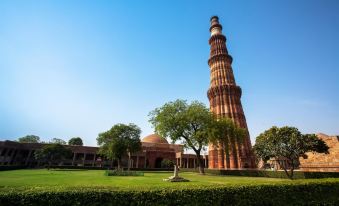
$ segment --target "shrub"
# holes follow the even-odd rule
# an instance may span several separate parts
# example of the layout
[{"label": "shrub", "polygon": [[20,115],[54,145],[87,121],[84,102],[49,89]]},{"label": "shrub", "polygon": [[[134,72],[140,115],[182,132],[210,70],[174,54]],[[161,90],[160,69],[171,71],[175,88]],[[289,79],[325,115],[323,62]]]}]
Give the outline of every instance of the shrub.
[{"label": "shrub", "polygon": [[173,161],[172,161],[168,159],[163,159],[161,162],[161,168],[169,168],[173,169],[174,165]]},{"label": "shrub", "polygon": [[[260,177],[279,178],[288,178],[285,172],[284,171],[280,171],[258,170],[222,170],[206,169],[205,172],[206,174],[223,175],[239,176],[256,177]],[[322,178],[339,178],[339,172],[312,172],[296,171],[295,170],[294,179],[303,179]],[[180,171],[183,172],[199,172],[198,170],[194,169],[181,168]]]},{"label": "shrub", "polygon": [[106,170],[105,173],[106,176],[144,176],[144,173],[139,171],[131,171],[115,170]]},{"label": "shrub", "polygon": [[199,187],[188,189],[156,190],[142,191],[120,190],[116,191],[108,188],[67,188],[42,191],[36,190],[30,190],[22,191],[15,189],[10,189],[5,192],[0,192],[0,205],[6,206],[11,205],[77,205],[85,206],[86,205],[165,205],[287,205],[339,205],[339,182],[328,179],[306,183],[290,184],[250,185],[252,186],[237,186],[227,187],[223,186],[205,187]]}]

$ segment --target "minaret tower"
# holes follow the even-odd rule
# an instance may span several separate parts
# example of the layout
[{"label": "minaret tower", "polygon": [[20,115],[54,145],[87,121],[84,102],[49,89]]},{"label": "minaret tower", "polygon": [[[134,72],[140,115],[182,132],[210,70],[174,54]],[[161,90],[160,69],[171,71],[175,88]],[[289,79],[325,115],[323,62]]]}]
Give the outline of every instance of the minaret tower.
[{"label": "minaret tower", "polygon": [[209,99],[211,112],[220,117],[227,117],[232,119],[236,125],[246,129],[246,138],[242,143],[236,142],[231,144],[229,152],[226,152],[222,147],[218,147],[218,145],[209,144],[209,168],[217,168],[221,169],[234,168],[251,168],[255,166],[254,157],[251,151],[251,144],[246,121],[240,98],[242,92],[240,87],[236,85],[236,84],[232,68],[232,58],[228,53],[226,46],[226,38],[222,33],[222,27],[219,23],[219,19],[217,16],[213,16],[210,20],[211,24],[210,28],[211,36],[209,40],[210,47],[210,57],[208,61],[208,64],[210,68],[210,87],[207,94]]}]

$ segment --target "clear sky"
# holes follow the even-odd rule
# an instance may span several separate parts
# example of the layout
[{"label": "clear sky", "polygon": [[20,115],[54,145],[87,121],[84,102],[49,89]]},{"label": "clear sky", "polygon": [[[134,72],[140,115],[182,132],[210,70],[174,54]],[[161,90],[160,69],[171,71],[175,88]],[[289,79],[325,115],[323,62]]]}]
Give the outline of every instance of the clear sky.
[{"label": "clear sky", "polygon": [[144,136],[154,132],[148,121],[148,113],[153,109],[175,99],[200,100],[208,106],[207,91],[209,84],[209,69],[207,62],[209,55],[209,20],[212,15],[218,15],[227,39],[228,50],[234,59],[233,68],[237,84],[241,86],[243,91],[242,101],[253,144],[257,135],[272,126],[296,126],[304,133],[314,133],[339,134],[339,1],[332,0],[219,1],[175,0],[161,1],[85,1],[81,0],[31,1],[1,0],[0,5],[0,140],[13,139],[30,134],[39,135],[45,142],[55,137],[67,140],[71,137],[78,136],[83,137],[85,145],[96,145],[96,138],[99,133],[107,130],[116,123],[134,123],[140,126]]}]

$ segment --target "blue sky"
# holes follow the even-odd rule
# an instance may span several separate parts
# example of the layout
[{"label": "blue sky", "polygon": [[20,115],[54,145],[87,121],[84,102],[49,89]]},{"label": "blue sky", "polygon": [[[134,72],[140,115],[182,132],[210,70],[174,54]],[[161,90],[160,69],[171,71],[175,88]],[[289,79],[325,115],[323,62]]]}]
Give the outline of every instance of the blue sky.
[{"label": "blue sky", "polygon": [[82,1],[78,0],[66,1],[30,1],[2,0],[0,4],[0,140],[13,139],[29,134],[36,134],[46,141],[55,138],[67,139],[77,135],[83,138],[85,145],[96,145],[96,138],[99,133],[107,130],[116,123],[134,123],[140,126],[144,136],[154,132],[148,121],[148,113],[153,109],[175,99],[200,100],[208,106],[208,101],[206,93],[209,86],[209,68],[207,64],[209,53],[209,20],[212,15],[218,15],[227,39],[228,50],[234,59],[233,66],[237,84],[241,86],[243,91],[242,101],[253,144],[257,135],[274,125],[281,126],[286,125],[298,127],[304,133],[314,133],[339,134],[339,4],[337,0],[261,1],[155,1]]}]

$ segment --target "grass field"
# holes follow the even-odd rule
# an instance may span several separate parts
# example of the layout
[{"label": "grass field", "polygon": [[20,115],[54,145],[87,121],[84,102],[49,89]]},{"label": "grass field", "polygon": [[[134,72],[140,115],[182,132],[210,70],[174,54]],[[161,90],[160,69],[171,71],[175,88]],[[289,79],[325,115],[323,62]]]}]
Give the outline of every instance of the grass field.
[{"label": "grass field", "polygon": [[[200,175],[196,173],[186,172],[180,173],[180,176],[190,180],[190,182],[174,183],[166,182],[162,181],[173,174],[169,172],[145,172],[145,176],[105,176],[103,170],[61,170],[34,169],[30,170],[23,170],[1,171],[0,174],[0,191],[11,189],[18,190],[41,190],[56,189],[59,187],[65,188],[66,187],[72,188],[76,187],[87,188],[105,188],[115,190],[147,190],[162,189],[166,188],[171,189],[177,189],[192,188],[196,186],[208,187],[225,186],[257,185],[274,184],[294,184],[321,181],[316,179],[311,179],[293,180],[272,178],[254,177],[219,176],[209,175]],[[330,180],[339,182],[339,178]]]}]

